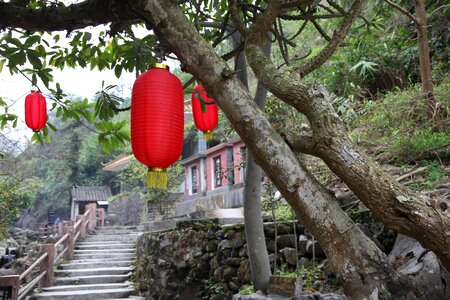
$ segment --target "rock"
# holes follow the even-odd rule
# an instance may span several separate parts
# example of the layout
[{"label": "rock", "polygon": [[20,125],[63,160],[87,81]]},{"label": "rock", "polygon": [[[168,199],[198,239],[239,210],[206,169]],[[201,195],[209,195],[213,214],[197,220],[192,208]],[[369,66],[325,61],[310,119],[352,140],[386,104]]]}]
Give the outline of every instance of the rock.
[{"label": "rock", "polygon": [[18,273],[15,270],[11,269],[5,269],[1,268],[0,271],[0,276],[16,275]]},{"label": "rock", "polygon": [[273,239],[271,239],[266,243],[267,247],[267,250],[270,252],[274,253],[275,251],[275,243]]},{"label": "rock", "polygon": [[294,248],[290,248],[286,247],[279,251],[283,254],[283,255],[287,263],[295,266],[297,263],[298,257],[297,252]]},{"label": "rock", "polygon": [[236,292],[238,292],[240,288],[240,285],[237,284],[231,281],[231,282],[228,283],[228,285],[231,291]]},{"label": "rock", "polygon": [[229,258],[225,260],[225,264],[230,265],[228,266],[233,266],[237,267],[240,266],[241,259],[240,258],[236,258],[232,257],[234,258]]},{"label": "rock", "polygon": [[239,252],[239,256],[242,257],[247,257],[248,255],[248,248],[247,244],[245,244],[240,248]]},{"label": "rock", "polygon": [[280,249],[288,247],[291,248],[295,248],[295,244],[297,239],[295,235],[293,234],[288,234],[284,235],[281,235],[277,237],[277,247]]},{"label": "rock", "polygon": [[315,255],[320,255],[320,256],[324,255],[323,249],[321,247],[317,241],[308,240],[306,247],[306,252],[303,253],[312,255],[313,253],[313,244],[314,246]]},{"label": "rock", "polygon": [[306,235],[300,235],[299,238],[299,251],[303,253],[306,253],[307,249],[307,245],[309,240]]},{"label": "rock", "polygon": [[224,250],[225,249],[232,249],[234,246],[233,242],[230,240],[222,240],[218,245],[217,251],[219,251],[219,252]]},{"label": "rock", "polygon": [[312,263],[309,259],[305,257],[301,257],[299,260],[299,267],[302,268],[307,268],[311,266],[312,264]]},{"label": "rock", "polygon": [[226,282],[231,281],[232,278],[237,275],[237,270],[235,268],[231,267],[226,267],[223,271],[223,278]]},{"label": "rock", "polygon": [[223,278],[223,267],[218,267],[220,268],[215,269],[213,275],[215,281],[217,282],[221,282]]},{"label": "rock", "polygon": [[246,260],[241,261],[241,262],[237,272],[237,276],[239,279],[241,283],[249,283],[252,281],[251,277],[251,273],[249,261],[247,260]]},{"label": "rock", "polygon": [[209,240],[206,246],[205,249],[207,252],[214,252],[216,251],[218,246],[218,242],[215,240],[210,240],[210,242]]},{"label": "rock", "polygon": [[246,242],[245,236],[244,232],[239,232],[234,235],[234,246],[235,248],[239,248],[243,246]]}]

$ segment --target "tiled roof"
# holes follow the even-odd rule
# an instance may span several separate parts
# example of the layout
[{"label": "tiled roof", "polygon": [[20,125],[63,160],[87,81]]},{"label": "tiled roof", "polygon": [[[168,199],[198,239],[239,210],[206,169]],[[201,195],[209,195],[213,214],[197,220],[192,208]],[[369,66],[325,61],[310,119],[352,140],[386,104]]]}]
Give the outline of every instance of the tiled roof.
[{"label": "tiled roof", "polygon": [[71,194],[73,201],[78,202],[87,202],[100,201],[104,201],[109,200],[107,199],[111,197],[111,192],[109,187],[105,186],[95,186],[91,187],[83,186],[74,186],[71,191]]}]

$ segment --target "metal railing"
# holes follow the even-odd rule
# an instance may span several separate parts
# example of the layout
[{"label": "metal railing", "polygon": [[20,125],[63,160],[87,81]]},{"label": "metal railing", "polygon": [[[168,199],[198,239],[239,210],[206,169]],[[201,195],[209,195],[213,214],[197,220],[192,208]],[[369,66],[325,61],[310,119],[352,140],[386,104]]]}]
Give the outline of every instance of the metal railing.
[{"label": "metal railing", "polygon": [[[83,239],[86,234],[94,231],[97,226],[104,226],[105,222],[105,214],[103,209],[97,209],[96,204],[88,204],[86,207],[86,212],[82,215],[77,216],[75,224],[71,225],[67,224],[60,225],[63,235],[55,244],[41,244],[41,256],[25,270],[22,274],[18,275],[0,276],[0,298],[8,300],[20,300],[25,298],[37,285],[44,286],[49,286],[53,284],[55,280],[54,273],[54,266],[62,259],[69,260],[73,258],[75,242],[79,239]],[[39,267],[39,271],[35,277],[30,280],[21,288],[20,283],[29,276],[36,267]]]}]

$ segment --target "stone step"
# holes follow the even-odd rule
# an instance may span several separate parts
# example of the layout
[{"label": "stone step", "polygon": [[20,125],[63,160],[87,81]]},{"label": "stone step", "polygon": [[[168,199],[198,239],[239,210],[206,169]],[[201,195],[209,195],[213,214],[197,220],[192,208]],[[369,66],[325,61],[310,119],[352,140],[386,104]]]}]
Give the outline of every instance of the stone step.
[{"label": "stone step", "polygon": [[34,299],[53,299],[57,300],[61,299],[68,300],[81,300],[104,299],[115,299],[120,298],[127,297],[133,293],[133,288],[128,287],[126,288],[109,289],[89,290],[68,291],[52,292],[45,292],[39,293],[33,296]]},{"label": "stone step", "polygon": [[69,277],[85,276],[98,275],[117,275],[126,274],[132,271],[133,269],[134,268],[127,266],[129,267],[110,267],[98,268],[80,269],[58,270],[55,271],[55,276],[60,277],[66,276]]},{"label": "stone step", "polygon": [[90,246],[105,245],[109,246],[127,244],[131,244],[135,245],[132,243],[127,243],[120,241],[110,240],[108,241],[81,241],[76,243],[77,246]]},{"label": "stone step", "polygon": [[94,234],[92,235],[119,235],[134,234],[138,235],[138,232],[130,230],[106,230],[104,231],[98,231]]},{"label": "stone step", "polygon": [[107,251],[103,249],[76,249],[74,250],[74,254],[108,254],[112,253],[113,254],[130,253],[134,253],[136,249],[132,248],[125,248],[123,249],[116,249],[113,251]]},{"label": "stone step", "polygon": [[128,280],[132,274],[131,271],[130,273],[117,275],[98,275],[88,276],[66,277],[55,277],[55,285],[69,285],[90,284],[113,283],[122,283]]},{"label": "stone step", "polygon": [[126,267],[132,265],[133,262],[131,260],[113,261],[101,259],[102,260],[96,260],[89,262],[83,262],[73,263],[73,261],[70,262],[66,264],[62,264],[57,267],[62,270],[84,269],[88,269],[98,267],[104,268],[105,267]]},{"label": "stone step", "polygon": [[135,257],[135,253],[108,253],[102,252],[104,253],[92,253],[74,254],[73,259],[76,260],[97,259],[102,259],[108,260],[111,258],[118,258],[123,260],[127,260],[131,259]]},{"label": "stone step", "polygon": [[102,226],[104,227],[99,227],[95,230],[98,231],[103,231],[114,230],[119,229],[119,230],[123,229],[132,230],[136,230],[137,228],[137,226]]},{"label": "stone step", "polygon": [[82,245],[78,245],[74,248],[77,250],[92,249],[127,249],[134,248],[134,244],[128,243],[106,243],[108,244],[102,243],[98,243],[100,244]]},{"label": "stone step", "polygon": [[69,262],[71,263],[76,263],[74,264],[83,263],[92,263],[107,262],[105,261],[112,262],[117,262],[122,261],[129,260],[133,261],[133,257],[129,258],[119,257],[111,257],[106,260],[102,257],[98,257],[96,258],[77,259],[74,259]]},{"label": "stone step", "polygon": [[70,285],[64,285],[58,286],[44,287],[41,289],[45,292],[58,292],[65,291],[86,290],[110,289],[125,288],[130,287],[130,283],[129,282],[126,282],[122,283],[114,283],[96,284],[92,284]]},{"label": "stone step", "polygon": [[88,237],[83,241],[88,242],[106,241],[127,242],[133,242],[137,240],[138,235],[117,235],[119,236],[111,235],[94,235]]}]

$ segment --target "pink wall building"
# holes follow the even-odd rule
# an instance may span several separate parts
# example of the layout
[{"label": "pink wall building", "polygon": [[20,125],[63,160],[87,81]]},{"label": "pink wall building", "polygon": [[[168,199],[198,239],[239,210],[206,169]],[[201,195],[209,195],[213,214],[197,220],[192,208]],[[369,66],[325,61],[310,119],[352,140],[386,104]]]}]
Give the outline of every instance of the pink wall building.
[{"label": "pink wall building", "polygon": [[185,198],[194,198],[228,191],[234,188],[242,187],[244,182],[246,149],[245,145],[239,138],[228,142],[219,144],[200,153],[198,153],[182,161],[181,162],[185,169],[185,189],[184,187]]}]

